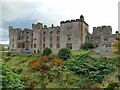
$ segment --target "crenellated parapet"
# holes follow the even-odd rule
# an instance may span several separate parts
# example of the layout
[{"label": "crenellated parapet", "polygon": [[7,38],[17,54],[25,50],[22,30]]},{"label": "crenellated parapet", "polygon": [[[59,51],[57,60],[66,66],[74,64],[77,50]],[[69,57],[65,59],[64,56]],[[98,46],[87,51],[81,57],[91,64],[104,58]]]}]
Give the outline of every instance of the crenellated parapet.
[{"label": "crenellated parapet", "polygon": [[43,24],[38,22],[37,24],[32,24],[33,31],[35,29],[42,29],[43,28]]},{"label": "crenellated parapet", "polygon": [[81,14],[80,19],[73,19],[71,20],[61,21],[60,24],[72,23],[75,22],[82,22],[88,26],[88,25],[84,20],[83,14],[82,16]]},{"label": "crenellated parapet", "polygon": [[73,19],[71,20],[61,21],[60,24],[68,23],[77,22],[81,20],[79,19]]}]

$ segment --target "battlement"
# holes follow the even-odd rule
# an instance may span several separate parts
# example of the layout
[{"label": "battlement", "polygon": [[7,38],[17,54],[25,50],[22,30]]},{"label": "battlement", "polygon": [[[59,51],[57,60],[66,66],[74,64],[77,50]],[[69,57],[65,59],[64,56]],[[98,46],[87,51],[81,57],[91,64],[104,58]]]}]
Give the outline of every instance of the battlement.
[{"label": "battlement", "polygon": [[37,28],[35,29],[43,28],[43,24],[38,22],[39,23],[35,24],[33,22],[32,27],[33,29]]},{"label": "battlement", "polygon": [[73,19],[71,20],[61,21],[60,24],[70,23],[75,22],[84,22],[88,27],[88,24],[84,21],[80,19]]},{"label": "battlement", "polygon": [[81,20],[79,19],[73,19],[71,20],[61,21],[60,24],[68,23],[77,22]]},{"label": "battlement", "polygon": [[113,27],[109,26],[104,25],[104,26],[93,27],[93,30],[98,29],[102,28],[101,29],[107,28],[111,28]]}]

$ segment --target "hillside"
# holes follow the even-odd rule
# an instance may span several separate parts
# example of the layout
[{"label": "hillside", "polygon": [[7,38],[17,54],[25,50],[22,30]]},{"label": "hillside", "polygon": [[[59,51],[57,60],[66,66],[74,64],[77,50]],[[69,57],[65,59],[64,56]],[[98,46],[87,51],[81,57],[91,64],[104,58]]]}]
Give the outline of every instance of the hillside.
[{"label": "hillside", "polygon": [[23,83],[24,81],[24,86],[27,88],[105,88],[110,87],[111,83],[117,85],[118,85],[118,80],[117,76],[118,74],[117,70],[118,70],[116,66],[117,62],[115,58],[109,58],[98,56],[100,57],[96,57],[92,56],[91,58],[91,54],[95,55],[95,53],[89,50],[87,51],[80,50],[82,51],[77,50],[79,51],[72,51],[72,53],[71,57],[67,60],[63,60],[59,58],[58,58],[57,54],[51,54],[48,56],[44,56],[42,57],[41,53],[32,55],[30,54],[3,54],[3,62],[10,66],[12,70],[12,71],[21,76]]}]

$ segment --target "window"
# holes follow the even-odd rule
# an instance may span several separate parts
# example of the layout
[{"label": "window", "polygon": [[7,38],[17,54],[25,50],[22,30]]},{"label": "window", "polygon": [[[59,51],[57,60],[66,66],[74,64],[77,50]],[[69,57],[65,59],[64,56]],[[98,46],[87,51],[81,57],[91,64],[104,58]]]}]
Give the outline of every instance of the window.
[{"label": "window", "polygon": [[45,48],[45,44],[43,44],[43,48]]},{"label": "window", "polygon": [[53,31],[50,31],[50,35],[54,34],[53,33]]},{"label": "window", "polygon": [[22,48],[24,48],[25,47],[23,42],[22,44]]},{"label": "window", "polygon": [[14,49],[14,45],[13,43],[13,47]]},{"label": "window", "polygon": [[105,37],[104,41],[108,41],[107,37],[106,39]]},{"label": "window", "polygon": [[45,35],[45,32],[43,32],[43,35]]},{"label": "window", "polygon": [[28,31],[27,34],[29,33]]},{"label": "window", "polygon": [[36,48],[36,44],[34,44],[34,48]]},{"label": "window", "polygon": [[45,42],[45,37],[43,37],[43,42]]},{"label": "window", "polygon": [[37,52],[39,53],[39,51],[40,53],[39,48]]},{"label": "window", "polygon": [[23,40],[23,35],[22,38]]},{"label": "window", "polygon": [[72,44],[70,43],[68,44],[66,44],[66,48],[72,49]]},{"label": "window", "polygon": [[70,41],[71,39],[71,35],[67,35],[67,40]]},{"label": "window", "polygon": [[22,43],[18,43],[18,47],[17,45],[18,48],[22,48]]},{"label": "window", "polygon": [[61,31],[57,31],[57,34],[61,33],[59,32]]},{"label": "window", "polygon": [[54,47],[53,46],[53,44],[50,44],[50,48]]},{"label": "window", "polygon": [[59,36],[57,36],[57,41],[59,41]]},{"label": "window", "polygon": [[31,45],[31,49],[33,47],[32,43]]},{"label": "window", "polygon": [[14,43],[14,38],[13,41]]},{"label": "window", "polygon": [[28,35],[26,38],[28,39]]},{"label": "window", "polygon": [[34,52],[35,53],[36,53],[35,49]]},{"label": "window", "polygon": [[36,40],[36,38],[33,39]]},{"label": "window", "polygon": [[60,48],[60,45],[58,44],[57,43],[56,48]]},{"label": "window", "polygon": [[20,48],[20,43],[18,43],[17,48]]},{"label": "window", "polygon": [[50,41],[52,41],[52,37],[50,37]]},{"label": "window", "polygon": [[20,40],[20,37],[18,37],[18,40]]}]

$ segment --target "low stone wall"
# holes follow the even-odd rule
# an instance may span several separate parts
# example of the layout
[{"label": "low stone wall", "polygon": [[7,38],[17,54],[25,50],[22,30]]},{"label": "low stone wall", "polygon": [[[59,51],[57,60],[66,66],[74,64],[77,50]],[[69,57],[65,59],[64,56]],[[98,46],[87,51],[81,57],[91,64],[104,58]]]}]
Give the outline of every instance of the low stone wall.
[{"label": "low stone wall", "polygon": [[103,56],[104,58],[104,56],[107,57],[113,57],[114,55],[114,53],[111,47],[97,47],[99,48],[95,48],[94,51],[96,54],[99,54]]}]

